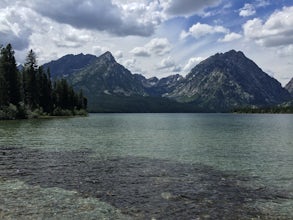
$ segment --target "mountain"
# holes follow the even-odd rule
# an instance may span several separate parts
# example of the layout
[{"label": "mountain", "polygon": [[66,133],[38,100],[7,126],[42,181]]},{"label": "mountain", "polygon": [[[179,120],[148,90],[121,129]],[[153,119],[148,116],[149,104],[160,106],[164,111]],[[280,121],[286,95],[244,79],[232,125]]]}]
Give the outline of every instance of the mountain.
[{"label": "mountain", "polygon": [[293,98],[293,76],[292,78],[285,87],[285,88],[291,95]]},{"label": "mountain", "polygon": [[141,82],[145,89],[147,94],[151,96],[158,97],[163,97],[167,95],[176,88],[176,87],[184,78],[180,75],[179,74],[173,75],[159,79],[156,77],[154,77],[147,79],[143,76],[141,75],[135,74],[136,78]]},{"label": "mountain", "polygon": [[72,84],[76,89],[82,89],[86,95],[90,96],[101,95],[117,95],[128,96],[139,95],[143,96],[146,95],[144,88],[140,82],[136,80],[136,79],[132,73],[124,67],[118,63],[110,52],[106,52],[89,65],[81,70],[74,73],[66,77]]},{"label": "mountain", "polygon": [[[225,112],[241,108],[270,107],[293,100],[287,90],[283,88],[279,82],[265,73],[251,60],[246,57],[242,52],[231,51],[224,53],[218,53],[203,61],[192,69],[190,73],[185,77],[178,74],[159,79],[154,77],[148,79],[141,75],[132,73],[116,61],[111,53],[107,52],[98,57],[91,55],[67,55],[57,60],[44,65],[50,67],[53,77],[65,77],[73,86],[75,90],[83,90],[84,94],[88,99],[89,110],[95,112],[210,112]],[[290,85],[287,85],[287,89],[292,91]]]},{"label": "mountain", "polygon": [[19,64],[17,67],[18,71],[21,71],[19,72],[23,71],[24,67],[22,64]]},{"label": "mountain", "polygon": [[88,54],[85,55],[81,53],[82,54],[74,55],[72,54],[66,55],[57,60],[52,61],[41,66],[45,69],[45,70],[49,68],[51,73],[51,77],[55,79],[56,78],[61,78],[71,74],[80,70],[84,68],[95,61],[97,58],[96,56]]},{"label": "mountain", "polygon": [[203,61],[192,69],[185,79],[180,82],[173,91],[169,93],[166,97],[174,99],[180,102],[186,102],[193,103],[199,107],[213,111],[229,111],[235,108],[250,106],[269,106],[276,105],[289,100],[291,95],[283,88],[279,82],[261,70],[253,61],[249,59],[241,52],[237,52],[234,50],[224,53],[218,53]]},{"label": "mountain", "polygon": [[147,95],[143,86],[141,82],[128,70],[117,62],[113,56],[110,52],[106,52],[89,65],[82,69],[73,73],[66,77],[66,78],[73,86],[76,90],[83,90],[84,94],[88,99],[88,105],[91,110],[95,110],[96,107],[101,105],[101,102],[110,102],[114,96],[124,98],[122,97],[139,96],[143,97]]}]

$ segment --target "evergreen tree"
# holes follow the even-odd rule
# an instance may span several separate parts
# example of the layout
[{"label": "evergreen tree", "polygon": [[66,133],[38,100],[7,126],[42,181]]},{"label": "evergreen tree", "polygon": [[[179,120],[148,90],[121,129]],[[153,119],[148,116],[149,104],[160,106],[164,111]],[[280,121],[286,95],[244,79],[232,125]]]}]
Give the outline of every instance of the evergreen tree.
[{"label": "evergreen tree", "polygon": [[17,68],[13,50],[11,44],[8,44],[6,47],[1,49],[0,70],[0,77],[1,81],[0,86],[1,86],[0,91],[1,103],[5,105],[11,103],[15,105],[18,105],[21,100],[20,87],[20,82],[19,73]]},{"label": "evergreen tree", "polygon": [[33,50],[30,50],[30,51],[27,56],[25,65],[24,66],[23,76],[24,94],[25,103],[32,109],[38,108],[37,107],[39,102],[38,98],[39,94],[38,95],[37,75],[37,67],[36,56]]},{"label": "evergreen tree", "polygon": [[83,92],[81,89],[78,95],[78,99],[77,106],[78,109],[86,109],[87,107],[87,99],[84,97]]},{"label": "evergreen tree", "polygon": [[[36,112],[26,111],[29,110],[38,110],[42,109],[44,113],[59,115],[70,115],[76,113],[75,109],[80,110],[86,107],[87,100],[83,95],[82,91],[79,93],[75,93],[73,87],[69,85],[65,79],[62,79],[55,82],[52,88],[50,70],[44,71],[42,67],[37,66],[36,54],[31,49],[28,53],[24,67],[21,73],[19,73],[14,56],[14,52],[11,45],[9,44],[4,48],[0,46],[0,118],[9,119],[17,118],[36,117]],[[25,105],[19,104],[23,101]]]}]

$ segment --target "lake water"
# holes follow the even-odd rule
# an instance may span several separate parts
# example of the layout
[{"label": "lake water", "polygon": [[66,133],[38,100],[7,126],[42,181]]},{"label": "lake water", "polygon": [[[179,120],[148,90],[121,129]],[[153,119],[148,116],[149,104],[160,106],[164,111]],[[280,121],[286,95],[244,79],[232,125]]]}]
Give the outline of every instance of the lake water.
[{"label": "lake water", "polygon": [[14,121],[0,121],[0,219],[293,219],[293,115],[205,114],[92,114],[88,117]]}]

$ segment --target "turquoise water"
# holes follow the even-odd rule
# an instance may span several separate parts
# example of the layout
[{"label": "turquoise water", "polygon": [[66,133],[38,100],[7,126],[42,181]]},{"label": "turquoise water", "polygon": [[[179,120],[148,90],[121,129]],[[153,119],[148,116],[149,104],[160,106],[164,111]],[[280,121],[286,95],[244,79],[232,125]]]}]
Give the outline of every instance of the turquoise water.
[{"label": "turquoise water", "polygon": [[276,219],[293,219],[293,115],[205,114],[93,114],[85,118],[68,118],[22,121],[0,121],[0,169],[0,219],[46,218],[107,219],[194,219],[239,219]]}]

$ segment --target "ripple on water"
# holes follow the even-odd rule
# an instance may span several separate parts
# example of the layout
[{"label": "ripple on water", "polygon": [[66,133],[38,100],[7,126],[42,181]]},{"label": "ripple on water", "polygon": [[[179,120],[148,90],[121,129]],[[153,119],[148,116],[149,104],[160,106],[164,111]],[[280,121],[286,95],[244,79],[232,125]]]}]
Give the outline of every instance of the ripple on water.
[{"label": "ripple on water", "polygon": [[291,212],[275,212],[265,207],[275,207],[269,204],[285,203],[292,204],[292,198],[289,194],[257,185],[249,184],[255,180],[250,177],[238,175],[232,172],[223,172],[210,167],[199,164],[192,165],[142,157],[114,157],[103,160],[91,157],[91,151],[48,152],[36,149],[5,147],[1,147],[0,164],[1,215],[8,218],[13,217],[19,218],[31,216],[38,218],[71,217],[93,219],[97,218],[116,219],[130,218],[139,219],[190,219],[194,218],[205,219],[251,219],[255,218],[268,219],[287,219],[293,216]]}]

